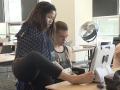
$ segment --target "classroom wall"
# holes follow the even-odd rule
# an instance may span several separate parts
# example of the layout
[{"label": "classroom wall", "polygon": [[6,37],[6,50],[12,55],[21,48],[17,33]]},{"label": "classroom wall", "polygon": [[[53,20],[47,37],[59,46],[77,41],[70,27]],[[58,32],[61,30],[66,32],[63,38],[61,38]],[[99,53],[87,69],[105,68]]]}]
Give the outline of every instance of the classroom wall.
[{"label": "classroom wall", "polygon": [[[69,34],[70,38],[72,41],[73,42],[72,45],[78,45],[82,43],[80,42],[83,42],[81,38],[80,37],[79,33],[80,27],[83,23],[87,21],[91,21],[92,19],[92,0],[52,0],[52,3],[56,6],[57,10],[57,16],[56,20],[60,20],[64,21],[68,24],[69,30]],[[83,60],[84,57],[86,52],[84,53],[85,52],[81,52],[77,53],[74,53],[73,56],[73,58],[74,56],[73,61],[76,60]]]},{"label": "classroom wall", "polygon": [[92,19],[92,0],[75,0],[75,31],[76,29],[75,36],[75,44],[78,45],[82,43],[86,43],[81,39],[80,34],[80,29],[81,25],[87,21],[91,21]]},{"label": "classroom wall", "polygon": [[75,4],[74,0],[51,0],[54,5],[56,6],[57,10],[57,15],[56,20],[60,20],[66,22],[68,24],[69,30],[69,39],[72,40],[72,45],[76,44],[75,43],[75,9],[74,2]]},{"label": "classroom wall", "polygon": [[80,37],[79,33],[80,33],[79,31],[80,27],[83,23],[87,21],[91,21],[92,19],[92,0],[51,0],[52,3],[56,6],[57,10],[57,15],[56,20],[60,20],[65,21],[68,25],[69,29],[69,33],[70,41],[71,39],[73,43],[71,44],[73,45],[80,44],[80,39],[82,39],[78,37]]},{"label": "classroom wall", "polygon": [[[83,40],[81,37],[80,33],[80,29],[81,25],[87,21],[91,21],[92,19],[92,0],[75,0],[75,45],[77,46],[85,44],[89,44],[84,41]],[[83,61],[88,60],[87,54],[89,53],[86,51],[78,51],[80,52],[76,52],[74,57],[76,58],[73,60],[78,61]]]}]

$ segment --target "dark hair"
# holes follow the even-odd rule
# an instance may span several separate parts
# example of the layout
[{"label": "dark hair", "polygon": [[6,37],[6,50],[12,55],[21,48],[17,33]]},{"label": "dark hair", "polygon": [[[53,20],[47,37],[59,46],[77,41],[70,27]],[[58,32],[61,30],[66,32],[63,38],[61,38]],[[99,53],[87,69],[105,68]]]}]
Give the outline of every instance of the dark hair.
[{"label": "dark hair", "polygon": [[56,27],[56,32],[58,32],[62,30],[63,31],[68,31],[68,27],[66,23],[62,21],[58,21],[55,23]]},{"label": "dark hair", "polygon": [[[48,2],[43,1],[38,3],[37,3],[36,7],[35,7],[28,18],[25,23],[35,25],[39,30],[43,30],[47,28],[47,26],[46,15],[52,11],[56,11],[56,9],[54,5]],[[53,22],[50,28],[49,29],[51,30],[48,30],[48,33],[51,34],[54,32],[55,28],[54,21]]]}]

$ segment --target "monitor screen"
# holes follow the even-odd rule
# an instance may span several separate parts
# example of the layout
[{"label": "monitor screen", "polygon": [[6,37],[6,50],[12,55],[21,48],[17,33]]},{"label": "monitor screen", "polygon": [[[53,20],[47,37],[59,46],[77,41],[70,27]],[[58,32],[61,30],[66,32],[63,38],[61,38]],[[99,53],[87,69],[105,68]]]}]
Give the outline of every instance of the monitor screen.
[{"label": "monitor screen", "polygon": [[93,0],[93,16],[95,17],[100,16],[104,16],[117,15],[118,13],[119,4],[119,0]]}]

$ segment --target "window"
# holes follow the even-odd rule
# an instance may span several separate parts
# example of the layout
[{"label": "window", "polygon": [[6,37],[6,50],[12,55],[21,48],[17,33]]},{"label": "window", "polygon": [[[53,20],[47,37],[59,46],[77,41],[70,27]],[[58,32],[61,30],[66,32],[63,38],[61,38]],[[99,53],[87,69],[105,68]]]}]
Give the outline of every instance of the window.
[{"label": "window", "polygon": [[6,23],[0,23],[0,38],[5,38],[6,36]]},{"label": "window", "polygon": [[20,18],[22,18],[21,13],[21,0],[4,0],[5,16],[5,22],[19,22],[23,19]]},{"label": "window", "polygon": [[118,37],[119,33],[119,19],[120,19],[119,15],[116,15],[112,16],[108,16],[96,17],[92,19],[97,23],[99,27],[97,39],[97,43],[100,44],[100,42],[111,42],[112,44],[113,40],[113,37]]},{"label": "window", "polygon": [[[3,32],[5,37],[2,36],[4,35],[0,35],[3,39],[4,38],[7,36],[11,38],[8,39],[12,40],[15,39],[15,35],[20,29],[21,25],[16,25],[19,21],[19,24],[22,20],[22,15],[21,10],[22,12],[21,8],[22,4],[21,6],[21,0],[4,0],[4,5],[5,19],[5,23],[4,28],[2,24],[0,24],[1,25],[2,25],[1,29],[0,30],[0,34],[3,34]],[[15,24],[9,24],[13,22]]]},{"label": "window", "polygon": [[16,36],[16,32],[17,34],[20,29],[22,24],[23,23],[8,23],[8,27],[9,25],[8,29],[9,31],[8,32],[10,36],[10,40],[15,40],[16,39],[15,34]]},{"label": "window", "polygon": [[98,35],[101,36],[111,36],[109,35],[114,36],[120,35],[119,34],[119,16],[115,15],[117,16],[109,16],[97,17],[93,18],[94,22],[98,24],[99,28]]}]

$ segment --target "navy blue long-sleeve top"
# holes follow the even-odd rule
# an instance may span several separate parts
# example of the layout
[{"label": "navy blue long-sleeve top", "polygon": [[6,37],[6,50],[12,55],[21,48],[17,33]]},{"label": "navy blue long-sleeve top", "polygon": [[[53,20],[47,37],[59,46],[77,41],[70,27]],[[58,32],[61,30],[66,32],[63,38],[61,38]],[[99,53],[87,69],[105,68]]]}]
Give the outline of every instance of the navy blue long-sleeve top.
[{"label": "navy blue long-sleeve top", "polygon": [[36,27],[32,25],[24,24],[22,25],[24,26],[22,26],[20,31],[16,34],[17,40],[18,41],[17,44],[16,54],[16,58],[23,57],[25,56],[32,51],[37,51],[41,53],[42,55],[46,57],[50,60],[51,60],[51,51],[53,50],[53,46],[51,40],[51,39],[48,34],[49,33],[41,31]]}]

